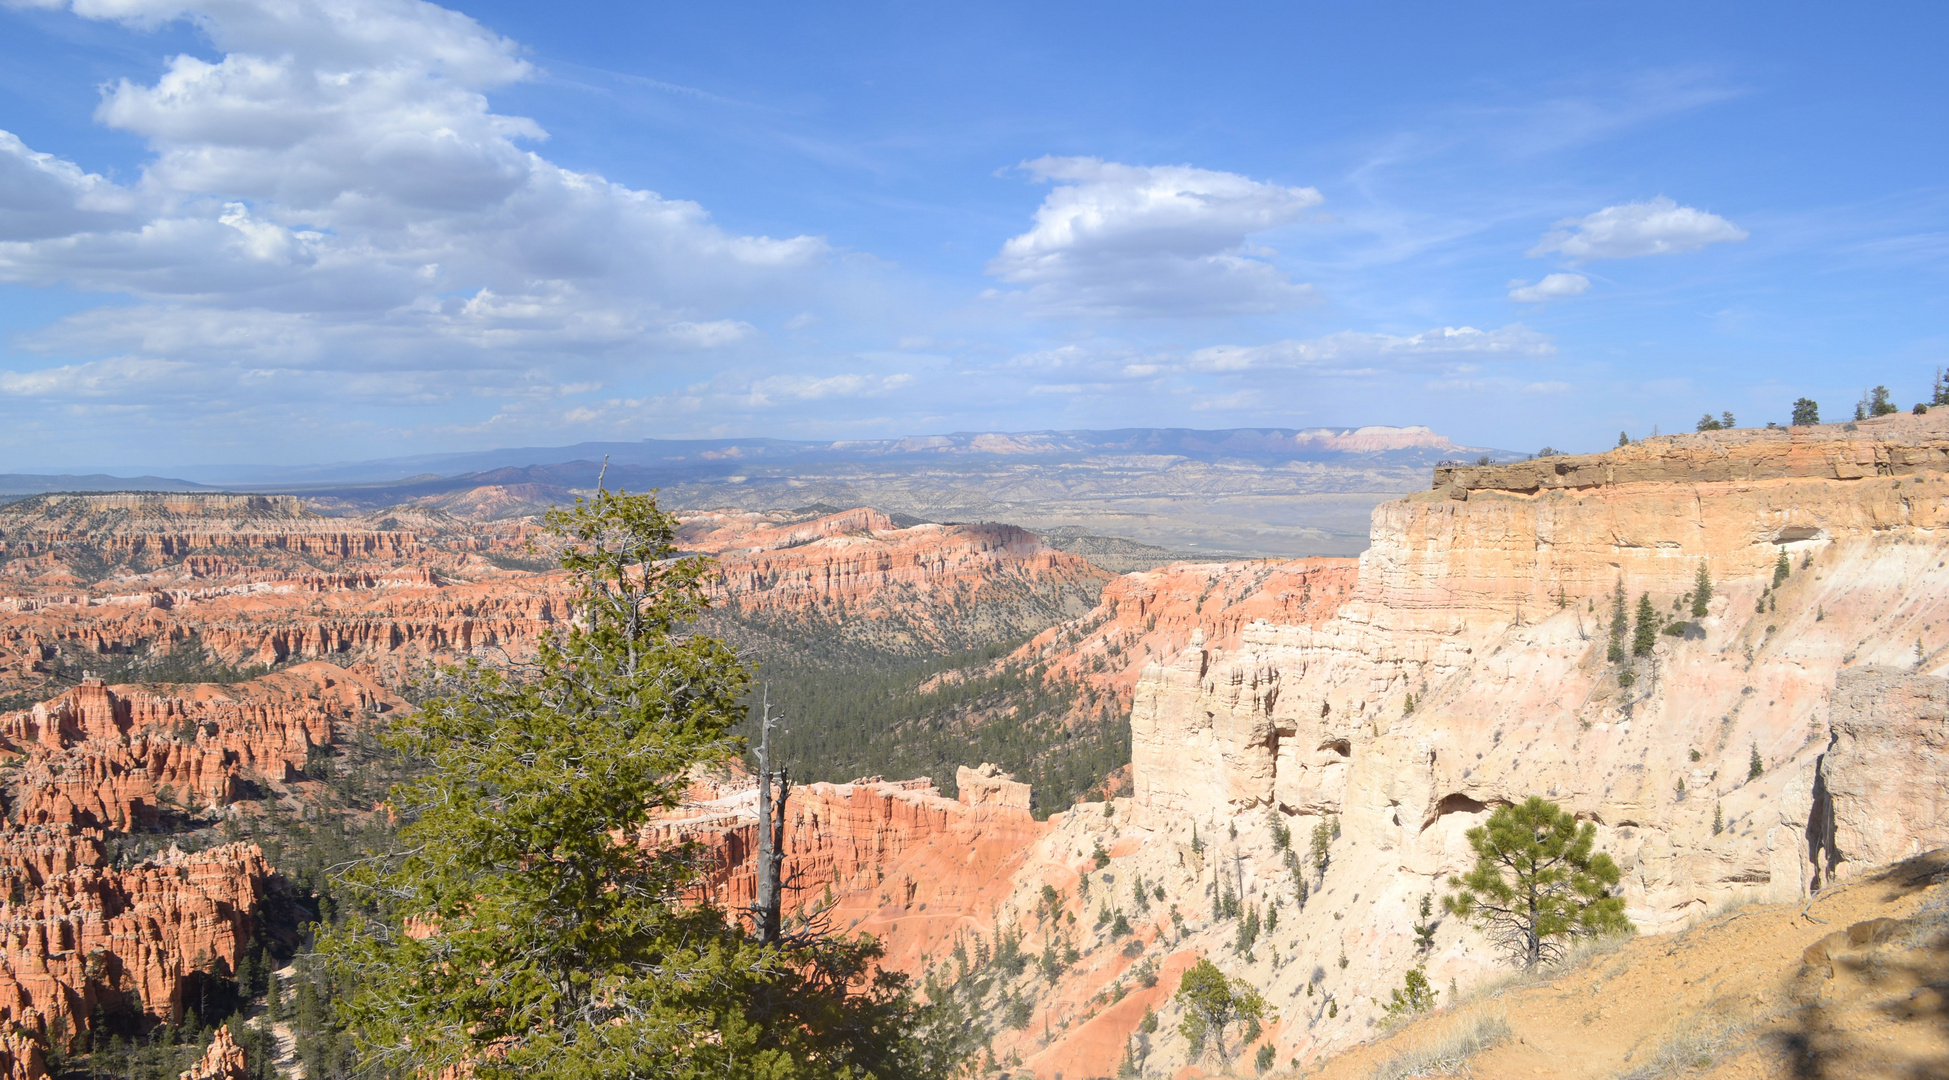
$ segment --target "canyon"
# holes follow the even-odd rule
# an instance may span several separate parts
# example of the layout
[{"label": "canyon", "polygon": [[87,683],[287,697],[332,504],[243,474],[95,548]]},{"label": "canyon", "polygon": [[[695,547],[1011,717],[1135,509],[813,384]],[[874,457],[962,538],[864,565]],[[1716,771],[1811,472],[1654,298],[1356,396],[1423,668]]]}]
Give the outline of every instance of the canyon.
[{"label": "canyon", "polygon": [[[1620,866],[1627,913],[1645,939],[1682,938],[1738,904],[1782,912],[1810,901],[1874,915],[1860,888],[1896,863],[1949,844],[1949,543],[1949,412],[1829,426],[1658,437],[1599,454],[1431,469],[1420,489],[1372,507],[1370,542],[1357,558],[1234,559],[1111,573],[1010,524],[933,524],[870,508],[718,509],[685,513],[680,546],[713,557],[705,622],[769,671],[900,671],[915,702],[969,701],[925,714],[945,755],[929,776],[804,772],[788,803],[787,870],[795,910],[837,930],[871,933],[930,996],[957,995],[990,1029],[980,1068],[1017,1077],[1193,1076],[1222,1068],[1178,1037],[1177,979],[1202,957],[1261,992],[1272,1013],[1235,1051],[1288,1071],[1370,1064],[1396,1030],[1384,1007],[1409,970],[1423,970],[1447,1018],[1495,986],[1504,961],[1455,916],[1419,914],[1472,859],[1466,833],[1497,808],[1542,794],[1589,823]],[[523,655],[570,611],[534,522],[485,493],[474,517],[424,506],[328,517],[293,498],[152,494],[38,496],[0,509],[0,647],[15,708],[0,717],[0,751],[8,755],[0,1005],[16,1028],[0,1042],[0,1076],[41,1077],[46,1049],[120,1007],[172,1022],[209,974],[238,972],[265,901],[286,887],[270,854],[246,843],[128,849],[127,840],[315,805],[320,765],[405,709],[409,677],[431,661]],[[637,839],[706,838],[719,854],[704,895],[735,907],[754,895],[755,793],[731,773],[698,784],[693,802]],[[1110,724],[1127,743],[1127,764],[1054,797],[976,736],[1002,728],[1053,740]],[[1612,656],[1614,612],[1644,598],[1657,617],[1648,649]],[[1836,927],[1780,916],[1776,932],[1809,947]],[[212,1045],[201,1069],[225,1076],[242,1050]],[[1922,895],[1888,917],[1918,918]]]},{"label": "canyon", "polygon": [[[1130,794],[1056,813],[1016,855],[1006,899],[951,902],[833,879],[839,905],[868,909],[895,957],[925,956],[934,979],[951,985],[971,948],[987,953],[981,1007],[1022,1020],[995,1033],[996,1060],[1039,1076],[1108,1076],[1123,1066],[1170,1076],[1191,1065],[1169,996],[1176,973],[1204,955],[1261,990],[1279,1016],[1256,1037],[1280,1063],[1307,1068],[1375,1034],[1391,991],[1417,966],[1445,998],[1491,976],[1501,962],[1459,919],[1438,916],[1429,946],[1416,944],[1417,907],[1472,861],[1465,833],[1496,807],[1541,794],[1587,820],[1624,870],[1621,893],[1640,933],[1670,932],[1727,903],[1794,901],[1948,841],[1941,728],[1949,631],[1949,580],[1939,528],[1949,508],[1949,421],[1901,415],[1854,425],[1659,437],[1603,454],[1437,471],[1432,488],[1376,508],[1371,547],[1354,563],[1283,571],[1317,575],[1325,610],[1183,605],[1172,622],[1191,631],[1141,661],[1110,657],[1104,611],[1043,635],[1050,660],[1132,682]],[[1609,659],[1611,609],[1647,596],[1665,629],[1645,655]],[[1173,568],[1239,603],[1262,564]],[[1034,967],[994,969],[998,941],[1043,957]],[[1702,617],[1690,605],[1701,565],[1713,584]],[[1144,575],[1132,575],[1103,594],[1121,606]],[[824,794],[808,794],[804,814],[822,814]],[[1164,1035],[1139,1030],[1152,1010]]]}]

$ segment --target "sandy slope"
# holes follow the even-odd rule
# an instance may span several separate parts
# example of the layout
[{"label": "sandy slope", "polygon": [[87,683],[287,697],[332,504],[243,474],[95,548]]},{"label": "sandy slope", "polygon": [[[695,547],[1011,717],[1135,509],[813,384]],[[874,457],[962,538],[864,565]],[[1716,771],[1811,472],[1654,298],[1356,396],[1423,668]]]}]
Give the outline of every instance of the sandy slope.
[{"label": "sandy slope", "polygon": [[[1810,902],[1748,906],[1713,916],[1678,934],[1636,938],[1615,951],[1595,953],[1556,978],[1470,996],[1461,1006],[1436,1012],[1386,1037],[1338,1056],[1307,1076],[1330,1080],[1417,1076],[1593,1078],[1881,1078],[1907,1080],[1949,1076],[1949,851],[1936,851],[1826,891]],[[1460,1032],[1506,1020],[1507,1038],[1463,1061],[1443,1052]]]}]

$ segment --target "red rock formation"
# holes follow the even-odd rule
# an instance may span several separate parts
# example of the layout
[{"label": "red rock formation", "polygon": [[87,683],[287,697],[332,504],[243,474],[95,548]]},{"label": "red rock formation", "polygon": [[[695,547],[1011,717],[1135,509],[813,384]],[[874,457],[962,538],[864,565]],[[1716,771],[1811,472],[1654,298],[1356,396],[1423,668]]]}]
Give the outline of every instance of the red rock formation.
[{"label": "red rock formation", "polygon": [[183,1018],[190,981],[204,974],[228,978],[235,970],[251,937],[251,908],[273,873],[255,845],[233,844],[190,855],[174,850],[157,859],[121,871],[92,865],[48,878],[39,889],[0,905],[0,1018],[45,1040],[57,1025],[76,1039],[85,1034],[98,1006],[111,1011],[139,1006],[150,1017],[172,1022]]},{"label": "red rock formation", "polygon": [[903,529],[879,511],[859,509],[801,522],[783,522],[766,515],[720,512],[694,518],[685,525],[684,543],[696,550],[716,552],[718,562],[707,582],[716,605],[743,621],[867,643],[882,651],[952,651],[980,641],[1007,637],[1086,610],[1109,575],[1077,556],[1049,547],[1024,530],[1004,525],[918,525]]},{"label": "red rock formation", "polygon": [[1014,663],[1041,663],[1047,677],[1079,680],[1110,700],[1119,714],[1127,713],[1134,688],[1144,667],[1185,647],[1194,638],[1215,648],[1235,645],[1243,628],[1255,622],[1312,626],[1328,620],[1353,593],[1359,561],[1345,558],[1307,558],[1236,563],[1178,564],[1123,575],[1106,584],[1097,606],[1085,615],[1043,631],[1009,658]]},{"label": "red rock formation", "polygon": [[226,1026],[218,1028],[213,1039],[204,1056],[197,1065],[179,1074],[179,1080],[249,1080],[248,1060],[243,1048],[236,1043]]},{"label": "red rock formation", "polygon": [[346,721],[387,699],[378,689],[331,665],[308,665],[235,689],[204,686],[199,696],[160,696],[89,680],[63,696],[27,711],[0,716],[0,750],[26,756],[14,783],[14,819],[23,824],[73,824],[127,830],[153,825],[166,803],[194,811],[218,808],[235,799],[245,779],[294,780],[314,750],[333,742],[335,720]]},{"label": "red rock formation", "polygon": [[[994,929],[994,909],[1047,824],[1032,819],[1025,805],[977,804],[943,798],[928,779],[892,783],[873,778],[846,784],[817,783],[796,789],[790,795],[786,874],[793,913],[824,909],[831,924],[877,935],[888,948],[887,965],[914,972],[940,959],[938,949],[960,932]],[[755,900],[755,789],[747,789],[704,805],[690,818],[659,823],[644,832],[643,843],[659,843],[682,837],[706,837],[721,846],[722,862],[707,891],[728,909],[740,910]]]}]

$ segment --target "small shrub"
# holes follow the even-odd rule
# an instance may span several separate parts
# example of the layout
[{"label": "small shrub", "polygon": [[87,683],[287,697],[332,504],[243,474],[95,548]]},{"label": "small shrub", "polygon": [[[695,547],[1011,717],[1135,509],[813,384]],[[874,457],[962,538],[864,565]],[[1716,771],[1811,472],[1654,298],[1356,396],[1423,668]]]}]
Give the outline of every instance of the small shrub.
[{"label": "small shrub", "polygon": [[1752,745],[1749,760],[1748,780],[1756,779],[1763,775],[1763,763],[1755,741]]},{"label": "small shrub", "polygon": [[1405,974],[1403,986],[1391,991],[1391,1000],[1384,1008],[1387,1018],[1392,1022],[1400,1022],[1433,1008],[1436,1000],[1436,993],[1427,981],[1424,968],[1414,967]]},{"label": "small shrub", "polygon": [[1272,1044],[1268,1043],[1261,1046],[1254,1057],[1255,1072],[1263,1073],[1269,1070],[1275,1062],[1276,1053]]}]

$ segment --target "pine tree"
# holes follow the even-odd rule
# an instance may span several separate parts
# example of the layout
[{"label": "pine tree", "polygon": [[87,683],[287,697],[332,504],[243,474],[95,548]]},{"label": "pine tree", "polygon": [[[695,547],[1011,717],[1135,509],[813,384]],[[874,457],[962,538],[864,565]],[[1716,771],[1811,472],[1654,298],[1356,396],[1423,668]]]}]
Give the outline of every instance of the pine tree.
[{"label": "pine tree", "polygon": [[1786,582],[1791,572],[1791,564],[1786,552],[1782,549],[1775,564],[1772,584],[1776,589]]},{"label": "pine tree", "polygon": [[1630,441],[1627,433],[1620,430],[1617,446],[1624,447],[1629,445]]},{"label": "pine tree", "polygon": [[1707,563],[1702,560],[1699,564],[1695,580],[1691,610],[1694,617],[1703,619],[1708,613],[1708,603],[1713,594],[1713,586],[1709,575]]},{"label": "pine tree", "polygon": [[1229,1060],[1230,1052],[1227,1046],[1226,1029],[1236,1022],[1249,1028],[1276,1018],[1259,992],[1243,979],[1229,979],[1208,959],[1202,958],[1185,972],[1173,999],[1184,1011],[1179,1030],[1186,1041],[1194,1059],[1211,1049],[1223,1060]]},{"label": "pine tree", "polygon": [[1526,969],[1562,956],[1562,938],[1620,932],[1629,929],[1622,897],[1612,893],[1622,874],[1608,853],[1594,852],[1595,826],[1534,795],[1523,804],[1498,808],[1486,823],[1465,834],[1478,860],[1468,875],[1448,879],[1455,892],[1443,899],[1443,908],[1485,931],[1493,943]]},{"label": "pine tree", "polygon": [[648,849],[620,841],[684,799],[692,766],[731,760],[740,748],[731,726],[744,717],[749,673],[728,645],[687,629],[705,605],[706,560],[674,557],[677,522],[650,498],[605,491],[544,519],[567,544],[560,563],[577,591],[574,618],[543,638],[533,666],[507,673],[477,661],[442,672],[432,697],[387,738],[394,748],[428,762],[429,775],[395,790],[390,808],[403,819],[401,854],[354,869],[349,883],[381,902],[378,919],[355,917],[323,933],[319,945],[333,977],[352,989],[335,1003],[374,1071],[392,1075],[461,1074],[492,1080],[544,1075],[562,1080],[613,1080],[646,1075],[757,1077],[945,1076],[974,1049],[912,1037],[923,1018],[902,977],[880,968],[881,948],[870,939],[805,933],[762,945],[728,912],[708,902],[683,903],[707,865],[688,844]]},{"label": "pine tree", "polygon": [[1661,628],[1661,619],[1647,592],[1643,593],[1637,605],[1632,650],[1633,656],[1642,657],[1651,655],[1656,644],[1658,634]]},{"label": "pine tree", "polygon": [[1756,742],[1752,744],[1750,753],[1748,779],[1758,779],[1763,773],[1764,767]]},{"label": "pine tree", "polygon": [[1820,423],[1819,416],[1818,403],[1809,398],[1802,397],[1793,402],[1791,426],[1814,426]]},{"label": "pine tree", "polygon": [[1624,642],[1627,631],[1627,619],[1624,595],[1621,578],[1614,591],[1607,658],[1609,662],[1615,663],[1622,662],[1625,657]]}]

